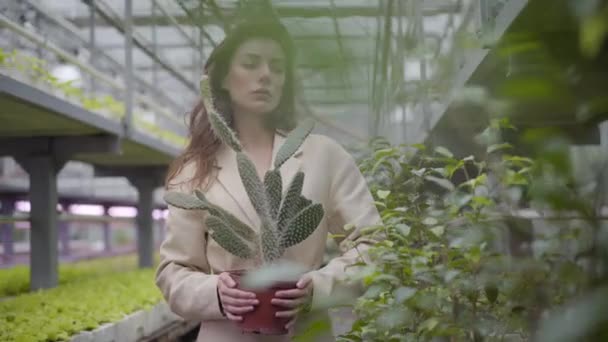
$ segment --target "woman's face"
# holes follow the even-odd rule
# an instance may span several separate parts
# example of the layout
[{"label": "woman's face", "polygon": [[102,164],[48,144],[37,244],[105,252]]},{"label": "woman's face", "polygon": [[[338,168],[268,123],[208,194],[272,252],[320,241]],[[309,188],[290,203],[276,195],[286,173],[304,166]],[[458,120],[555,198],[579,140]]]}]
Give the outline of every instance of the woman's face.
[{"label": "woman's face", "polygon": [[273,40],[265,38],[254,38],[243,42],[236,51],[226,76],[222,85],[230,94],[233,108],[235,113],[243,113],[257,115],[266,114],[276,109],[281,99],[286,77],[286,57],[280,45]]}]

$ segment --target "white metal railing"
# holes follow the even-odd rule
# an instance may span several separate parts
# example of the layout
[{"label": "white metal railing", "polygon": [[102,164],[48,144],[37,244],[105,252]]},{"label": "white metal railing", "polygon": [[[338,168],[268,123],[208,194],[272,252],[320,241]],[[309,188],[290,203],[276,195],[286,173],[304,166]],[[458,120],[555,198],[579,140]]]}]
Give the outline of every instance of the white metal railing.
[{"label": "white metal railing", "polygon": [[[62,49],[33,31],[25,28],[0,13],[0,26],[4,27],[35,44],[36,45],[49,51],[78,67],[84,72],[107,85],[114,90],[121,93],[125,92],[125,86],[121,83],[109,77],[92,66],[85,62],[80,60],[71,54]],[[148,97],[138,93],[134,98],[138,103],[146,106],[152,110],[155,117],[159,114],[166,120],[171,121],[180,128],[183,124],[180,119],[170,113],[170,111],[157,104]],[[181,147],[183,143],[179,132],[174,131],[170,132],[163,127],[164,134],[151,134],[151,135],[177,147]],[[154,125],[154,123],[146,123],[142,117],[135,112],[134,119],[134,126],[144,133],[150,134],[150,130]],[[168,138],[169,134],[174,134],[176,137]]]},{"label": "white metal railing", "polygon": [[[59,15],[58,15],[35,0],[27,0],[28,4],[34,8],[37,12],[57,25],[62,29],[79,39],[82,43],[88,44],[87,39],[83,37],[81,32],[79,32],[78,28],[70,22]],[[155,92],[156,93],[160,93],[159,89],[153,84],[135,74],[134,76],[138,83]],[[93,51],[88,50],[92,53],[101,53],[106,59],[110,61],[120,69],[124,69],[120,62],[113,57],[104,53],[104,52],[97,49]],[[163,95],[164,99],[175,108],[179,108],[183,111],[182,107],[167,96]],[[145,102],[154,102],[147,97]]]}]

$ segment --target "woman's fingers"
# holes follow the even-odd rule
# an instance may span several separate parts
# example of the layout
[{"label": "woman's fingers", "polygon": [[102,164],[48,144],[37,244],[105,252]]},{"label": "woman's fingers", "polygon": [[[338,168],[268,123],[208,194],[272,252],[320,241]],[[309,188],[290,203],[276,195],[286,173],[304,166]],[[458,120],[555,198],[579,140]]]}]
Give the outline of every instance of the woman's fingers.
[{"label": "woman's fingers", "polygon": [[307,296],[309,290],[306,288],[298,288],[294,289],[277,291],[275,294],[275,297],[280,298],[298,298]]},{"label": "woman's fingers", "polygon": [[242,317],[237,315],[234,315],[229,312],[226,312],[226,316],[229,320],[233,321],[238,322],[242,320]]},{"label": "woman's fingers", "polygon": [[225,287],[221,288],[220,289],[220,294],[223,295],[239,299],[255,299],[256,297],[254,293],[244,291],[236,289]]},{"label": "woman's fingers", "polygon": [[236,286],[236,282],[234,280],[228,273],[224,272],[222,273],[220,273],[218,277],[220,281],[226,285],[226,286],[231,288]]},{"label": "woman's fingers", "polygon": [[299,309],[291,309],[293,310],[281,311],[277,312],[275,315],[276,317],[287,318],[295,318],[297,315],[299,311]]},{"label": "woman's fingers", "polygon": [[242,315],[242,314],[250,312],[254,310],[253,306],[248,306],[242,307],[238,306],[226,305],[224,308],[224,310],[234,315]]},{"label": "woman's fingers", "polygon": [[285,299],[273,298],[271,301],[272,304],[275,305],[287,308],[295,308],[302,305],[306,303],[307,299],[307,297],[299,297],[301,298],[291,299]]},{"label": "woman's fingers", "polygon": [[256,299],[243,299],[235,298],[227,295],[222,297],[222,300],[223,304],[224,304],[243,307],[244,306],[249,306],[258,305],[259,301]]}]

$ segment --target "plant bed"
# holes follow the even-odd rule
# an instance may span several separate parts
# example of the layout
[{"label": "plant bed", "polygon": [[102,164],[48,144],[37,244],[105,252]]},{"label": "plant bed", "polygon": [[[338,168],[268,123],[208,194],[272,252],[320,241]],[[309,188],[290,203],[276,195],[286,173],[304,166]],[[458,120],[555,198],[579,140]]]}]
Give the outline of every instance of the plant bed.
[{"label": "plant bed", "polygon": [[104,324],[92,331],[87,331],[81,332],[71,337],[70,341],[75,342],[94,341],[98,342],[105,341],[138,341],[145,338],[154,336],[158,331],[170,326],[175,329],[174,325],[189,325],[176,315],[172,313],[166,303],[162,302],[149,309],[139,310],[128,315],[118,321]]},{"label": "plant bed", "polygon": [[[132,271],[137,269],[137,260],[135,255],[125,255],[120,256],[67,263],[63,263],[59,265],[59,286],[74,282],[88,279],[94,277],[103,276],[117,272]],[[14,296],[29,292],[30,287],[29,270],[29,266],[16,266],[14,267],[0,270],[0,298],[5,297]],[[158,254],[155,259],[158,260]]]},{"label": "plant bed", "polygon": [[141,310],[150,310],[163,300],[153,281],[154,273],[153,269],[143,269],[129,272],[115,273],[63,285],[56,288],[29,293],[25,294],[0,302],[0,341],[58,341],[65,340],[84,331],[92,331],[107,323],[121,321]]}]

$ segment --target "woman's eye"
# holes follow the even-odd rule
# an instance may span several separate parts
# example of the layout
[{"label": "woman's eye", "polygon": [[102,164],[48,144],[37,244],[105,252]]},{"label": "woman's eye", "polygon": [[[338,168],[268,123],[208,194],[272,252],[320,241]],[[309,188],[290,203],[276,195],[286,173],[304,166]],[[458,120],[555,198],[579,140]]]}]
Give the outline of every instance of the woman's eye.
[{"label": "woman's eye", "polygon": [[271,65],[271,70],[276,73],[278,73],[280,74],[284,72],[284,67],[281,65]]},{"label": "woman's eye", "polygon": [[247,62],[243,63],[243,66],[248,69],[253,69],[257,67],[257,63],[251,62]]}]

